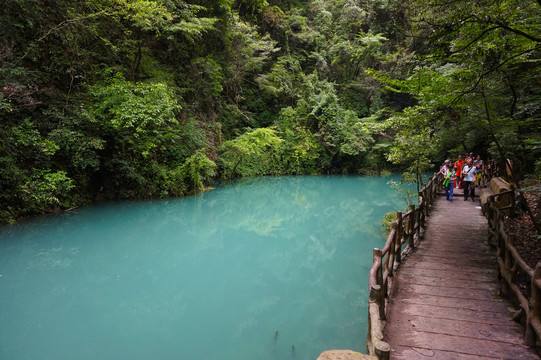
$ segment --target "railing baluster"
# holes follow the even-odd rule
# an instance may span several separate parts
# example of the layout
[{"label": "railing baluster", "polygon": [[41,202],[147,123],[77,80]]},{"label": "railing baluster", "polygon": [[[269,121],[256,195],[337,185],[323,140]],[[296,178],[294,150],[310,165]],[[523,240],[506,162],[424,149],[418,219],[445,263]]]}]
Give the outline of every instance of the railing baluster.
[{"label": "railing baluster", "polygon": [[403,232],[403,225],[402,212],[397,212],[397,226],[395,236],[395,244],[394,248],[395,256],[395,261],[398,263],[402,262],[401,261],[401,248]]},{"label": "railing baluster", "polygon": [[531,295],[529,305],[529,311],[527,316],[526,341],[528,344],[534,346],[539,338],[541,331],[541,262],[537,262],[531,281]]},{"label": "railing baluster", "polygon": [[409,214],[407,229],[408,227],[407,236],[408,234],[407,242],[408,240],[408,245],[412,248],[414,247],[414,243],[415,223],[415,205],[411,204],[413,205],[410,205],[410,216]]}]

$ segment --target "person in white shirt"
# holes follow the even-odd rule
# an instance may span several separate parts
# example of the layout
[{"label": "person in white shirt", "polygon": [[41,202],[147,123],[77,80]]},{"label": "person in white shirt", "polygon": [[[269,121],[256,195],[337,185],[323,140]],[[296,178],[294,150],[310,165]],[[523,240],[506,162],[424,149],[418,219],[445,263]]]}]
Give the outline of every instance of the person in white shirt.
[{"label": "person in white shirt", "polygon": [[472,201],[474,201],[475,195],[475,171],[476,167],[472,163],[472,159],[468,158],[462,170],[463,181],[464,191],[464,201],[468,200],[468,195],[470,196]]},{"label": "person in white shirt", "polygon": [[450,160],[446,159],[448,160],[445,160],[444,164],[440,169],[440,173],[445,177],[450,165]]}]

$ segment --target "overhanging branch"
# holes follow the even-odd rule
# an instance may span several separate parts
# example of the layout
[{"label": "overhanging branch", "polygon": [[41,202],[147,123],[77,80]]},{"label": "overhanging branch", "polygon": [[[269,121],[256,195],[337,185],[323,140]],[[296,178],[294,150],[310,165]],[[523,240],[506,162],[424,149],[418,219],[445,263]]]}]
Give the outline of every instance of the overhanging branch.
[{"label": "overhanging branch", "polygon": [[73,19],[69,19],[62,22],[52,28],[46,33],[29,46],[27,51],[18,59],[14,62],[17,64],[21,62],[29,54],[31,46],[35,44],[39,43],[49,36],[52,33],[64,27],[77,22],[86,20],[95,17],[102,15],[107,13],[106,9],[101,11],[85,16]]},{"label": "overhanging branch", "polygon": [[541,45],[536,45],[536,46],[520,53],[514,55],[506,59],[492,68],[481,74],[473,86],[469,89],[461,93],[450,102],[450,104],[455,104],[464,96],[476,90],[483,78],[484,78],[492,73],[504,65],[508,62],[516,58],[539,49],[541,48]]},{"label": "overhanging branch", "polygon": [[[537,42],[541,42],[541,38],[527,33],[518,29],[513,28],[503,23],[496,21],[494,23],[502,28],[521,36],[533,41]],[[540,1],[541,1],[541,0],[537,0]]]}]

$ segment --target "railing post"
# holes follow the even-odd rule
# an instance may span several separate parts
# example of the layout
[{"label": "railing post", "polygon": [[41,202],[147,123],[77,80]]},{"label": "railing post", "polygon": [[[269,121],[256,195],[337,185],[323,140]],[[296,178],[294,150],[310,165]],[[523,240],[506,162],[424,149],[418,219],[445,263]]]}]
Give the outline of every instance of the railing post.
[{"label": "railing post", "polygon": [[537,338],[537,334],[535,330],[534,324],[540,324],[541,304],[541,290],[538,283],[541,278],[541,262],[537,262],[531,281],[531,295],[529,305],[529,310],[527,315],[526,330],[526,342],[528,345],[535,346]]},{"label": "railing post", "polygon": [[494,229],[495,229],[494,222],[493,198],[492,196],[488,196],[486,208],[486,215],[489,229],[488,234],[488,238],[487,240],[489,245],[493,246],[497,246],[498,244],[496,236]]},{"label": "railing post", "polygon": [[506,242],[502,235],[501,234],[500,221],[501,213],[498,209],[494,207],[493,209],[494,213],[493,222],[494,220],[494,228],[496,239],[503,251],[506,251]]},{"label": "railing post", "polygon": [[506,270],[510,275],[511,283],[515,283],[516,278],[518,270],[517,263],[509,247],[514,246],[515,242],[515,235],[507,235],[507,240],[503,235],[502,237],[505,248],[505,264]]},{"label": "railing post", "polygon": [[384,285],[383,266],[383,251],[377,248],[373,249],[373,258],[374,264],[370,272],[369,289],[369,305],[368,309],[369,315],[367,342],[367,351],[369,355],[375,356],[380,360],[389,360],[390,356],[390,345],[383,341],[383,332],[382,323],[385,319],[385,310],[386,290]]},{"label": "railing post", "polygon": [[428,188],[429,196],[429,203],[432,204],[437,193],[441,186],[440,184],[439,177],[437,177],[434,182],[433,180],[429,189]]},{"label": "railing post", "polygon": [[[395,257],[396,255],[395,261],[399,263],[401,262],[401,250],[403,231],[403,217],[402,212],[397,212],[397,226],[395,234],[395,246],[394,244],[395,252]],[[393,263],[393,267],[394,269],[394,265]]]},{"label": "railing post", "polygon": [[[397,220],[391,223],[391,231],[388,240],[390,239],[391,241],[387,251],[387,255],[383,264],[383,275],[387,271],[388,276],[393,276],[393,272],[395,260],[397,255],[396,250],[396,234],[398,226]],[[383,284],[385,288],[386,284]],[[394,235],[391,237],[392,233]],[[385,290],[386,292],[386,287]]]},{"label": "railing post", "polygon": [[[383,279],[382,266],[380,266],[375,275],[376,279],[376,284],[370,288],[370,292],[369,296],[371,301],[375,302],[379,308],[379,315],[381,320],[385,320],[385,293],[384,295],[385,288],[383,283]],[[375,248],[373,250],[373,254],[374,262],[379,261],[382,265],[382,261],[383,255],[382,250]]]},{"label": "railing post", "polygon": [[389,360],[390,358],[390,353],[391,349],[389,344],[385,342],[381,341],[377,341],[375,345],[375,354],[378,359],[379,360]]},{"label": "railing post", "polygon": [[510,184],[510,190],[512,191],[510,194],[511,198],[510,203],[511,207],[509,210],[509,216],[513,217],[515,214],[515,184]]},{"label": "railing post", "polygon": [[425,218],[427,215],[427,199],[425,195],[424,196],[424,191],[420,191],[419,194],[420,200],[419,204],[420,204],[418,209],[419,211],[419,231],[421,227],[425,229]]},{"label": "railing post", "polygon": [[[424,198],[426,199],[425,208],[424,207],[425,213],[425,221],[428,216],[429,216],[430,212],[430,207],[432,203],[431,193],[432,193],[429,188],[425,188],[423,194]],[[431,186],[434,186],[434,183],[432,183]]]},{"label": "railing post", "polygon": [[414,248],[414,238],[415,220],[415,216],[416,212],[415,205],[411,204],[410,207],[410,216],[408,220],[408,226],[407,224],[408,230],[407,232],[408,236],[408,245],[412,248]]},{"label": "railing post", "polygon": [[415,226],[416,236],[418,240],[420,238],[421,224],[421,217],[423,202],[423,200],[420,196],[419,198],[419,204],[417,207],[415,214],[415,221],[416,221]]}]

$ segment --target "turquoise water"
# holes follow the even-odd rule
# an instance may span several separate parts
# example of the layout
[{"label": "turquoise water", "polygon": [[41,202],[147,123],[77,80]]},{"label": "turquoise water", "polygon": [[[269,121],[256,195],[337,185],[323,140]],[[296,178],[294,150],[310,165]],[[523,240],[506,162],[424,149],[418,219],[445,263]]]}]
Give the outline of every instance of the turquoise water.
[{"label": "turquoise water", "polygon": [[332,176],[328,177],[282,177],[241,180],[194,197],[154,201],[109,203],[36,219],[0,228],[0,360],[72,360],[145,359],[228,360],[315,359],[325,349],[347,349],[364,351],[367,327],[367,283],[373,248],[384,244],[380,222],[385,212],[403,207],[403,199],[386,184],[391,177]]}]

